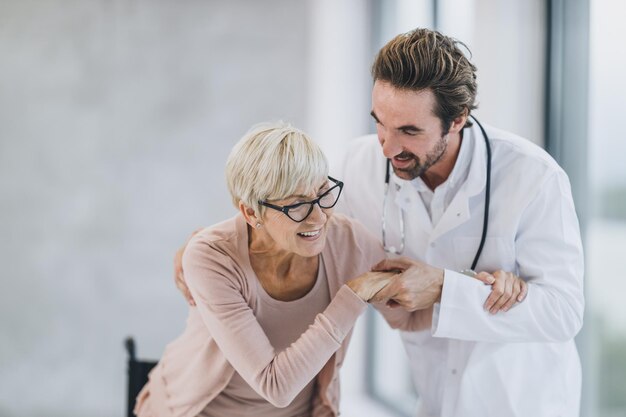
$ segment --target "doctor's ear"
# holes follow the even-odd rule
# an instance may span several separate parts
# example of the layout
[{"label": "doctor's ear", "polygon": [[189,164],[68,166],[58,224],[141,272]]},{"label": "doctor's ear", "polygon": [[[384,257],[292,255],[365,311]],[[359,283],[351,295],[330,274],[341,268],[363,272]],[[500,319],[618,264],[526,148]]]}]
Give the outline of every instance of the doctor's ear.
[{"label": "doctor's ear", "polygon": [[244,202],[240,201],[238,206],[239,210],[248,224],[254,228],[259,228],[261,224],[261,218],[257,214],[254,209],[245,205]]},{"label": "doctor's ear", "polygon": [[462,114],[453,119],[449,129],[449,133],[451,133],[455,134],[462,130],[464,128],[468,118],[468,113],[466,109]]}]

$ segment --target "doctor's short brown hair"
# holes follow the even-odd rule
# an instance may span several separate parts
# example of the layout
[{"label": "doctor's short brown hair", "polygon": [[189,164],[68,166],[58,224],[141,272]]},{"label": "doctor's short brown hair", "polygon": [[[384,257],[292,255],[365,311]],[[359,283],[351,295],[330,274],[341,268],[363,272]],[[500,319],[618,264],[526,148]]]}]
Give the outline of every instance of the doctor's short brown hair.
[{"label": "doctor's short brown hair", "polygon": [[[459,46],[462,46],[469,51],[463,43],[433,30],[419,28],[397,36],[390,41],[380,50],[375,59],[371,71],[374,82],[379,81],[388,82],[395,88],[414,91],[431,90],[436,99],[435,114],[441,121],[445,133],[454,119],[464,114],[470,115],[470,111],[478,107],[475,102],[477,91],[476,68],[463,53]],[[471,125],[468,118],[467,126]]]}]

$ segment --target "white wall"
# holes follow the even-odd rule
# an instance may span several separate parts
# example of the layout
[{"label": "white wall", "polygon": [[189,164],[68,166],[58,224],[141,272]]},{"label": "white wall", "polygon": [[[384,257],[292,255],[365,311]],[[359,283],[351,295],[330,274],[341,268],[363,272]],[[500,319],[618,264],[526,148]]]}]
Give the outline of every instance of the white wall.
[{"label": "white wall", "polygon": [[369,69],[372,60],[370,45],[371,33],[368,2],[363,0],[310,0],[309,4],[310,18],[309,41],[309,69],[307,103],[307,131],[323,148],[332,165],[337,164],[348,140],[368,132],[369,122],[371,81]]},{"label": "white wall", "polygon": [[53,416],[123,416],[125,397],[125,356],[121,342],[128,333],[137,336],[140,356],[159,357],[165,344],[182,330],[187,307],[173,286],[171,275],[173,251],[194,228],[221,220],[233,212],[223,181],[224,162],[232,145],[254,122],[283,118],[301,126],[306,119],[307,11],[305,3],[286,0],[247,1],[63,0],[0,0],[0,417]]}]

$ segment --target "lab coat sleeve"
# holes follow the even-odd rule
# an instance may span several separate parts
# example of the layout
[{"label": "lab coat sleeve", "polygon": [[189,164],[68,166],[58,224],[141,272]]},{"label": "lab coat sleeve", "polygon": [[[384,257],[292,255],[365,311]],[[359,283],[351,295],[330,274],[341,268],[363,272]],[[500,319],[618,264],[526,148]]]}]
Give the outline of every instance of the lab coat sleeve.
[{"label": "lab coat sleeve", "polygon": [[506,312],[499,312],[495,316],[483,310],[483,305],[492,288],[455,271],[446,270],[441,302],[434,307],[432,332],[434,337],[441,337],[472,341],[493,342],[562,342],[572,339],[581,328],[584,307],[583,288],[583,255],[578,222],[567,176],[563,171],[557,171],[546,180],[521,216],[515,240],[516,264],[520,275],[528,284],[528,293],[525,299]]}]

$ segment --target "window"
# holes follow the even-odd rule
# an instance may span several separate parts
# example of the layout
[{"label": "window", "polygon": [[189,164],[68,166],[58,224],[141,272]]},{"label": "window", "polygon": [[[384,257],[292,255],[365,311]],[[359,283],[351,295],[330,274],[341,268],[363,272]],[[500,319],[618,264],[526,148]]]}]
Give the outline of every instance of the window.
[{"label": "window", "polygon": [[582,359],[591,362],[591,375],[586,375],[594,382],[591,398],[595,398],[592,415],[600,417],[626,416],[626,313],[623,296],[626,292],[626,283],[623,260],[626,253],[626,170],[622,160],[626,152],[626,141],[622,137],[623,128],[620,123],[623,109],[622,99],[626,94],[626,57],[617,51],[623,50],[623,42],[626,37],[626,29],[621,18],[626,11],[626,3],[609,0],[592,0],[590,11],[590,61],[588,163],[590,194],[589,217],[587,223],[586,247],[587,267],[586,277],[588,314],[586,320],[589,350]]}]

